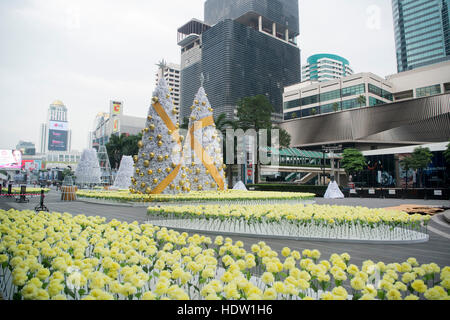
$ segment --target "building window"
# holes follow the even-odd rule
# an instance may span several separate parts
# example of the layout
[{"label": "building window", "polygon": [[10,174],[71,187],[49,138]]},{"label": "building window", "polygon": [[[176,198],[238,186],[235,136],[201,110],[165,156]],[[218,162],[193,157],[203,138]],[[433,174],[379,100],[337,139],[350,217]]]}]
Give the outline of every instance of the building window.
[{"label": "building window", "polygon": [[387,103],[385,102],[384,102],[375,98],[371,97],[369,97],[369,106],[375,106],[383,104]]},{"label": "building window", "polygon": [[369,92],[383,98],[388,100],[393,101],[393,97],[392,93],[389,92],[376,86],[369,83],[368,86],[368,88]]},{"label": "building window", "polygon": [[421,97],[434,95],[439,94],[441,94],[441,88],[439,84],[437,85],[430,86],[428,87],[420,88],[416,89],[416,94],[418,98]]},{"label": "building window", "polygon": [[342,97],[345,97],[355,95],[360,95],[365,93],[365,84],[361,84],[357,85],[345,88],[342,89]]}]

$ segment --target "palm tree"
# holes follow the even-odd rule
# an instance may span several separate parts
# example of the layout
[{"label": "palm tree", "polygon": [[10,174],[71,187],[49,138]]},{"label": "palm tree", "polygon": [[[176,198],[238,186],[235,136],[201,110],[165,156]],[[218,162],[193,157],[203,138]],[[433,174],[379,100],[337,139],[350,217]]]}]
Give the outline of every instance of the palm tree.
[{"label": "palm tree", "polygon": [[357,101],[360,106],[361,107],[366,104],[366,97],[362,95],[360,95],[357,99]]},{"label": "palm tree", "polygon": [[337,112],[339,108],[339,104],[336,102],[334,103],[333,103],[332,107],[335,113],[336,112]]},{"label": "palm tree", "polygon": [[215,120],[216,129],[221,132],[223,136],[225,136],[226,130],[228,127],[232,127],[233,129],[237,127],[237,125],[235,121],[227,119],[227,117],[226,113],[223,113],[219,115]]}]

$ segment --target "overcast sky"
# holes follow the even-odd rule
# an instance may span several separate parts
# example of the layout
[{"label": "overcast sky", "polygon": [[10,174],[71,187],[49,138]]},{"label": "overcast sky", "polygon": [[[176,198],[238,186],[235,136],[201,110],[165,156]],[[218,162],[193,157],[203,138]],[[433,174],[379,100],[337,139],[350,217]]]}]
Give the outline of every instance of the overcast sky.
[{"label": "overcast sky", "polygon": [[[72,131],[72,149],[80,151],[87,147],[88,133],[92,128],[97,112],[109,112],[109,100],[124,100],[124,114],[146,117],[155,81],[156,63],[163,58],[170,62],[180,63],[180,50],[177,44],[177,28],[192,18],[203,19],[203,0],[0,0],[0,149],[14,149],[19,140],[32,141],[38,146],[40,124],[45,121],[50,103],[57,99],[62,100],[67,107],[69,120]],[[302,52],[302,65],[309,55],[326,52],[338,54],[348,59],[355,72],[372,72],[383,77],[396,72],[395,49],[391,5],[391,0],[300,0],[300,34],[298,42]]]}]

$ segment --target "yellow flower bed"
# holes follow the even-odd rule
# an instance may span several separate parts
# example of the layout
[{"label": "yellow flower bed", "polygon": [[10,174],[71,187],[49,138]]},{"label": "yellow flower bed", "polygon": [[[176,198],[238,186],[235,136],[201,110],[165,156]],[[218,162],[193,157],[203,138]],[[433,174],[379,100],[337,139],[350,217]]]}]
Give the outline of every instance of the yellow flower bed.
[{"label": "yellow flower bed", "polygon": [[420,226],[422,222],[427,223],[431,217],[417,214],[411,215],[404,212],[379,209],[371,209],[362,207],[319,205],[289,204],[282,204],[272,205],[259,204],[255,205],[211,205],[191,206],[187,205],[181,206],[148,207],[147,211],[149,215],[153,215],[161,217],[173,217],[185,219],[205,219],[234,220],[244,220],[250,223],[271,222],[287,221],[300,224],[309,223],[316,223],[330,225],[339,225],[351,223],[365,224],[373,226],[384,224],[416,226]]},{"label": "yellow flower bed", "polygon": [[171,195],[164,194],[160,195],[147,195],[131,194],[128,190],[110,191],[79,190],[76,196],[83,198],[89,198],[128,202],[186,202],[221,201],[254,201],[277,200],[312,200],[316,195],[309,193],[270,192],[232,190],[222,191],[200,191],[183,194]]},{"label": "yellow flower bed", "polygon": [[[0,285],[4,299],[27,299],[54,300],[77,299],[89,300],[138,299],[152,300],[157,299],[250,299],[311,299],[342,300],[351,298],[364,300],[373,299],[449,299],[448,292],[450,288],[450,267],[441,268],[433,263],[420,265],[413,257],[402,263],[385,264],[380,262],[365,261],[361,267],[351,264],[349,254],[333,254],[329,260],[319,260],[322,254],[317,250],[292,251],[285,247],[279,255],[262,241],[252,246],[248,252],[241,241],[234,242],[219,236],[214,241],[208,237],[177,232],[144,224],[120,222],[116,220],[106,223],[104,218],[68,214],[10,210],[6,211],[0,210],[0,275],[0,281],[12,281]],[[378,281],[374,286],[372,282],[374,278]]]},{"label": "yellow flower bed", "polygon": [[[40,194],[42,189],[43,191],[44,189],[44,193],[47,193],[51,190],[47,188],[41,188],[27,187],[26,190],[26,194]],[[12,194],[21,194],[21,188],[19,187],[13,187],[12,190]],[[2,193],[7,193],[7,188],[3,188]]]}]

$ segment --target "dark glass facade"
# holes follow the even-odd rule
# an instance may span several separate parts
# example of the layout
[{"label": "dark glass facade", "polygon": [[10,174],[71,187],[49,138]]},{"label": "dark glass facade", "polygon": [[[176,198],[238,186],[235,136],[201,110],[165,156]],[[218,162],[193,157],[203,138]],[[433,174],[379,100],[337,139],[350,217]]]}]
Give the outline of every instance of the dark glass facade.
[{"label": "dark glass facade", "polygon": [[449,17],[450,0],[392,0],[395,36],[398,72],[402,72],[423,66],[448,60],[450,60],[450,41],[449,26],[450,22]]},{"label": "dark glass facade", "polygon": [[[191,112],[192,103],[200,85],[200,74],[204,75],[204,86],[216,117],[222,113],[226,114],[228,119],[234,119],[236,106],[241,98],[262,94],[266,96],[273,106],[276,114],[281,118],[283,111],[283,91],[284,87],[301,82],[300,48],[294,43],[299,31],[298,8],[298,0],[207,0],[205,4],[205,23],[209,26],[198,35],[197,45],[182,43],[181,76],[181,117],[188,117]],[[276,35],[254,25],[254,19],[259,20],[259,15],[264,23],[277,24]],[[284,31],[285,37],[280,36]]]},{"label": "dark glass facade", "polygon": [[226,20],[219,23],[203,34],[202,68],[205,78],[205,89],[208,94],[211,103],[215,110],[215,114],[225,113],[231,115],[239,99],[248,96],[263,94],[267,96],[277,113],[282,113],[282,93],[284,87],[300,82],[300,52],[299,48],[264,34],[232,20]]},{"label": "dark glass facade", "polygon": [[250,12],[255,13],[268,19],[280,25],[287,26],[289,30],[297,35],[299,34],[299,9],[298,0],[207,0],[204,7],[205,24],[214,25],[221,21],[228,19],[236,19]]},{"label": "dark glass facade", "polygon": [[356,175],[354,181],[358,187],[377,187],[390,188],[398,187],[405,188],[407,183],[409,188],[420,188],[420,186],[427,188],[444,188],[448,186],[450,181],[450,172],[449,164],[446,163],[442,152],[432,152],[433,156],[432,163],[420,173],[411,169],[408,173],[399,165],[399,161],[405,157],[411,155],[407,154],[386,155],[370,156],[366,157],[367,167]]}]

